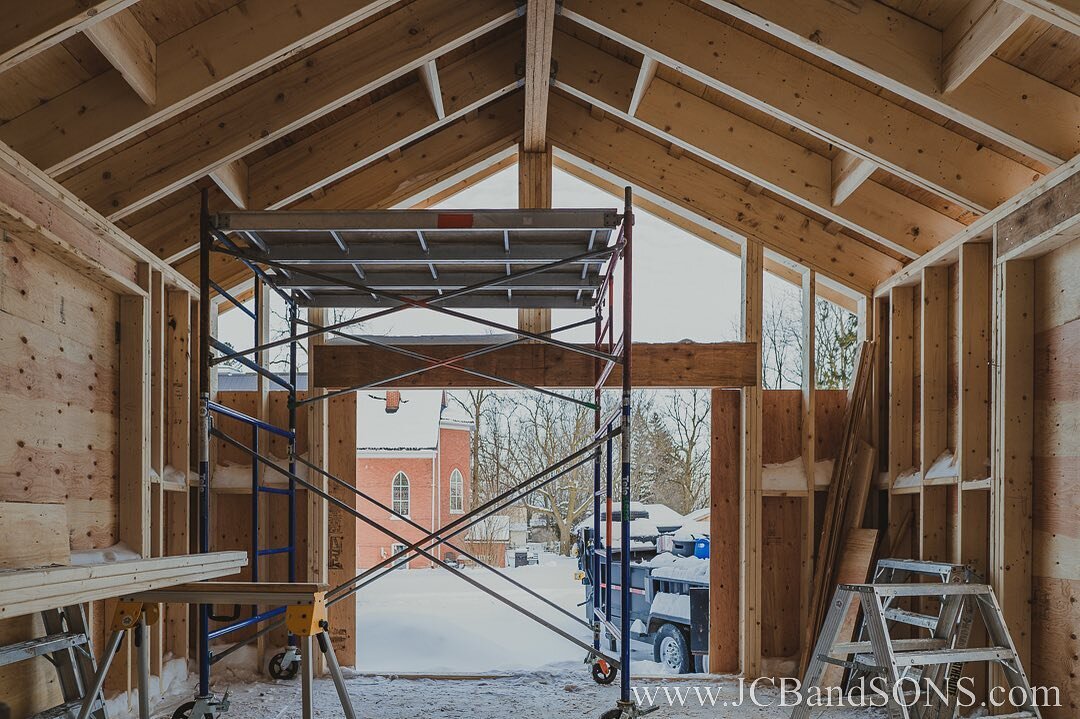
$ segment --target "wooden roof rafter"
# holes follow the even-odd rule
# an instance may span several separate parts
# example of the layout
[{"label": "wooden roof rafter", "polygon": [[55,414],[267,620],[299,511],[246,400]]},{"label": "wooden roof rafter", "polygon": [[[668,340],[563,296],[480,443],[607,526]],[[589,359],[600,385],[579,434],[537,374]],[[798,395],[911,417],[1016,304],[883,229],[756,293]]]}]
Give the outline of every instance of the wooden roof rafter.
[{"label": "wooden roof rafter", "polygon": [[[1080,110],[1080,98],[986,53],[989,43],[969,57],[980,60],[969,64],[963,84],[942,88],[943,65],[963,34],[964,14],[972,9],[985,10],[991,3],[986,0],[973,0],[943,32],[874,0],[861,1],[857,14],[832,0],[803,0],[797,4],[777,0],[701,0],[711,6],[785,42],[795,46],[1053,168],[1080,151],[1075,125],[1067,120]],[[1015,17],[1005,25],[1005,34],[1015,27]]]},{"label": "wooden roof rafter", "polygon": [[[160,43],[156,50],[156,104],[149,106],[133,93],[119,71],[102,74],[0,126],[0,141],[5,142],[55,177],[172,119],[225,90],[243,82],[303,50],[393,7],[399,0],[367,0],[363,2],[318,2],[297,14],[295,0],[261,0],[257,3],[242,3],[220,12]],[[25,3],[29,9],[38,3]]]},{"label": "wooden roof rafter", "polygon": [[[562,31],[556,33],[556,61],[561,60],[561,70],[555,86],[616,116],[685,151],[696,154],[772,192],[913,259],[961,230],[964,225],[877,183],[867,182],[841,205],[832,200],[833,167],[828,157],[811,152],[791,139],[753,123],[657,76],[642,94],[632,116],[628,109],[631,88],[637,98],[640,74],[632,65]],[[716,132],[716,128],[726,128],[727,132]]]},{"label": "wooden roof rafter", "polygon": [[474,0],[467,4],[446,0],[417,0],[229,95],[202,106],[199,110],[145,138],[129,142],[113,154],[88,165],[62,180],[63,184],[111,219],[118,219],[170,193],[214,169],[263,146],[318,117],[343,106],[391,80],[414,71],[423,64],[517,18],[517,6],[510,0]]},{"label": "wooden roof rafter", "polygon": [[[1035,171],[884,97],[675,0],[623,7],[623,3],[610,0],[565,0],[561,15],[643,54],[648,54],[702,83],[864,158],[903,178],[977,212],[984,212],[1016,194],[1038,177]],[[799,78],[798,88],[792,86],[790,78]]]},{"label": "wooden roof rafter", "polygon": [[3,26],[0,30],[0,73],[25,61],[37,54],[124,11],[138,0],[93,0],[89,2],[78,2],[74,0],[37,0],[33,2],[13,3],[6,7]]},{"label": "wooden roof rafter", "polygon": [[[319,197],[308,196],[290,205],[293,210],[381,209],[394,207],[431,188],[436,188],[449,181],[458,181],[460,174],[498,154],[516,147],[523,133],[523,96],[517,91],[488,104],[473,117],[462,118],[402,148],[400,156],[393,160],[385,157],[327,186]],[[211,276],[227,290],[250,278],[250,272],[231,257],[215,254],[211,259]],[[198,255],[188,252],[174,266],[186,277],[197,278],[199,269]]]},{"label": "wooden roof rafter", "polygon": [[819,221],[763,194],[755,196],[748,192],[745,185],[709,167],[690,155],[671,156],[667,145],[637,131],[628,131],[611,117],[595,120],[588,108],[556,92],[551,99],[551,108],[561,119],[550,128],[552,144],[563,152],[620,177],[691,212],[708,218],[729,230],[734,236],[749,237],[784,256],[865,294],[877,283],[900,269],[901,263],[892,257],[852,237],[827,232]]},{"label": "wooden roof rafter", "polygon": [[[524,39],[520,31],[502,36],[443,66],[440,73],[447,115],[440,120],[432,110],[424,88],[416,82],[394,91],[265,157],[247,165],[243,159],[232,161],[244,165],[244,190],[237,191],[227,181],[242,174],[228,167],[216,169],[211,176],[233,204],[243,207],[236,199],[242,198],[248,209],[278,209],[286,207],[423,137],[472,114],[522,85],[514,69]],[[171,204],[138,214],[147,216],[128,226],[130,232],[161,257],[175,261],[198,243],[193,230],[197,207],[197,192],[181,189]],[[211,191],[211,207],[227,210],[229,206],[219,192]]]}]

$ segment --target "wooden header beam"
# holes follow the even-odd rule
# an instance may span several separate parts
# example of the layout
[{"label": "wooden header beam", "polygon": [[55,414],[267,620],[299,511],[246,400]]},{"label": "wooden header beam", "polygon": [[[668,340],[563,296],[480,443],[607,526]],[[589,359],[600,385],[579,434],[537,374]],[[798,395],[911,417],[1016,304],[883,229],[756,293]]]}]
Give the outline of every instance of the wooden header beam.
[{"label": "wooden header beam", "polygon": [[[755,363],[759,352],[754,343],[731,342],[706,344],[684,343],[656,344],[634,344],[632,384],[636,387],[669,388],[733,388],[758,385],[761,377]],[[555,388],[588,388],[594,383],[594,359],[585,355],[543,343],[523,343],[473,358],[462,364],[468,368],[535,386]],[[421,368],[426,363],[385,349],[358,344],[326,344],[312,347],[312,387],[341,388],[379,382],[388,376]],[[447,368],[436,368],[389,386],[407,388],[447,388],[510,387]],[[485,345],[409,345],[410,349],[442,360],[478,349]],[[615,387],[620,381],[617,372],[612,372],[609,384]]]}]

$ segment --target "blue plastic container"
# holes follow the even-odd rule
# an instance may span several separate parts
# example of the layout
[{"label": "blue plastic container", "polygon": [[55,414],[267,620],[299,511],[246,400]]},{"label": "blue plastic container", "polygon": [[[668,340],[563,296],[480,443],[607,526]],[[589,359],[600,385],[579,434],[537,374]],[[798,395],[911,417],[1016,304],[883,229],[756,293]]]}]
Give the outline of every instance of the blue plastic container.
[{"label": "blue plastic container", "polygon": [[707,538],[699,538],[695,540],[694,551],[694,556],[701,559],[705,559],[709,557],[710,553],[710,540]]}]

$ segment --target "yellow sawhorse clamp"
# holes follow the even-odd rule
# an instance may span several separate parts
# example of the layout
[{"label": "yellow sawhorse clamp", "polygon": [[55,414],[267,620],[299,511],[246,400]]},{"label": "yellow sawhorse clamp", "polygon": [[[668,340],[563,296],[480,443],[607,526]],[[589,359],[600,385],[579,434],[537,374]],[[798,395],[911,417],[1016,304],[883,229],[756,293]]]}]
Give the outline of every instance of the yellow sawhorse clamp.
[{"label": "yellow sawhorse clamp", "polygon": [[116,655],[125,632],[132,631],[138,660],[137,684],[139,699],[139,719],[149,719],[149,641],[147,627],[158,622],[160,618],[160,605],[156,603],[126,600],[117,602],[109,626],[111,634],[91,689],[85,696],[79,714],[79,719],[87,719],[94,708],[94,699],[101,691],[106,676]]}]

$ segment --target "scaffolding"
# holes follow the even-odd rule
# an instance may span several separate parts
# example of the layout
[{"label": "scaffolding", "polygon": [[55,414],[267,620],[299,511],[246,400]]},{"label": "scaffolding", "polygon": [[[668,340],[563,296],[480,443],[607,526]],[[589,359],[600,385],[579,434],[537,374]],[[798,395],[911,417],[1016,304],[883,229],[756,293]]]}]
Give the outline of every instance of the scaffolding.
[{"label": "scaffolding", "polygon": [[[630,617],[623,610],[616,625],[611,608],[630,606],[630,551],[618,551],[621,580],[594,592],[587,620],[574,614],[464,550],[453,539],[485,519],[576,470],[593,466],[593,540],[589,557],[596,578],[603,558],[613,568],[613,547],[630,548],[630,521],[620,521],[620,537],[613,537],[612,509],[618,501],[622,518],[630,517],[631,327],[633,202],[628,186],[623,210],[595,209],[436,211],[243,211],[210,215],[203,192],[200,232],[199,550],[211,552],[211,441],[219,441],[251,458],[251,579],[259,581],[259,558],[273,554],[287,555],[289,583],[298,581],[296,494],[301,487],[405,547],[327,592],[327,606],[347,599],[410,559],[421,556],[584,650],[595,681],[610,684],[621,672],[620,697],[614,716],[637,714],[630,692]],[[453,370],[508,388],[533,391],[587,407],[594,415],[592,438],[558,461],[432,532],[297,453],[297,409],[355,390],[398,387],[405,380],[437,368]],[[298,394],[298,344],[316,336],[331,336],[423,362],[421,367],[357,386]],[[448,358],[432,357],[411,344],[404,346],[346,331],[353,326],[415,307],[511,334],[515,338],[473,348]],[[470,368],[468,360],[526,342],[545,343],[592,359],[595,381],[588,399]],[[208,716],[225,709],[210,694],[210,667],[231,652],[284,624],[284,607],[250,611],[250,616],[215,617],[209,605],[198,605],[199,698]],[[212,400],[211,369],[233,361],[288,392],[288,427],[281,427]],[[288,336],[273,341],[262,334],[261,301],[252,309],[209,278],[214,253],[233,257],[251,271],[257,299],[265,291],[275,292],[287,307]],[[444,545],[591,632],[591,641],[580,638],[508,598],[441,559],[436,549]],[[589,318],[540,332],[500,323],[468,311],[493,308],[573,308],[591,310]],[[254,346],[238,351],[212,336],[211,290],[255,321]],[[345,503],[306,477],[314,475],[347,490],[424,534],[414,542]],[[266,494],[283,495],[288,505],[287,545],[265,548],[260,537],[260,496]],[[363,308],[362,316],[321,324],[301,317],[301,308]],[[284,438],[288,445],[287,467],[274,460],[259,443],[260,431]],[[260,363],[266,352],[287,346],[287,377]],[[260,624],[256,633],[214,655],[211,641]],[[215,421],[224,416],[251,428],[249,443],[224,432]],[[559,338],[560,333],[593,325],[595,342],[580,345]],[[286,653],[274,658],[283,677],[299,654],[294,636]],[[620,399],[612,408],[601,407],[605,385],[619,387]],[[287,487],[268,487],[259,479],[268,471],[285,476]],[[601,514],[606,515],[606,542],[601,542]],[[211,631],[210,621],[229,622]]]}]

